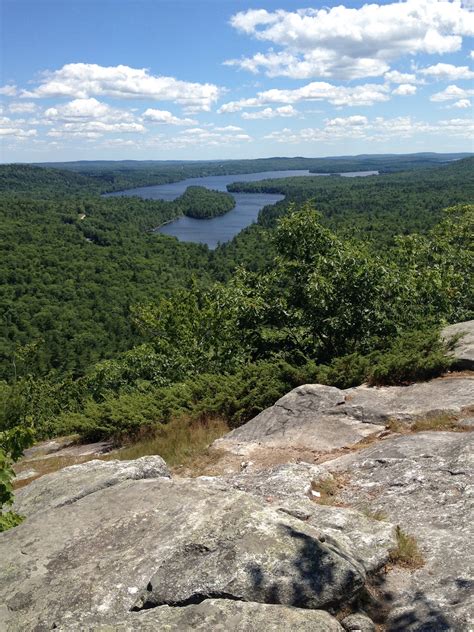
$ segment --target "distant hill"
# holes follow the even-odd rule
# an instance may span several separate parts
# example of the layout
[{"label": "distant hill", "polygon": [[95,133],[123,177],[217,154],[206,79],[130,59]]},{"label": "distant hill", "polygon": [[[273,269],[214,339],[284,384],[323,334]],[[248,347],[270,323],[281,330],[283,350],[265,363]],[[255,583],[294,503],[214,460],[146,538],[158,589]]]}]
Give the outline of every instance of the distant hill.
[{"label": "distant hill", "polygon": [[33,194],[36,198],[61,193],[69,194],[87,191],[91,193],[100,191],[103,187],[97,179],[67,170],[39,167],[26,164],[0,165],[0,192],[8,192],[20,194]]},{"label": "distant hill", "polygon": [[353,156],[341,156],[314,158],[298,157],[277,157],[243,160],[186,161],[134,160],[106,161],[108,160],[34,163],[38,166],[72,170],[82,173],[103,172],[107,171],[118,172],[150,170],[163,172],[185,170],[210,170],[215,173],[223,172],[228,173],[244,173],[246,168],[249,172],[270,170],[303,169],[327,171],[342,170],[342,165],[349,170],[368,168],[379,168],[383,166],[398,166],[400,171],[405,164],[416,166],[429,166],[460,159],[474,154],[468,152],[460,153],[444,153],[423,152],[411,154],[364,154]]},{"label": "distant hill", "polygon": [[447,154],[427,153],[401,155],[389,154],[330,157],[321,158],[287,157],[278,157],[244,160],[206,161],[81,161],[48,163],[0,165],[0,190],[21,193],[34,192],[36,196],[49,196],[52,190],[66,195],[82,192],[87,188],[87,194],[114,191],[144,186],[164,184],[189,178],[213,175],[235,175],[268,171],[307,170],[316,173],[327,173],[375,170],[384,173],[430,168],[472,156],[468,153],[451,153]]}]

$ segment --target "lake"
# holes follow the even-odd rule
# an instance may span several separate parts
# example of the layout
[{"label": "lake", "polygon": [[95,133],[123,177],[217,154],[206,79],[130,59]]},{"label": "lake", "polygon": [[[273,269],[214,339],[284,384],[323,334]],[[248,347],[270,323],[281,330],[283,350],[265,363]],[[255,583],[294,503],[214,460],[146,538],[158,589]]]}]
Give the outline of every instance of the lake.
[{"label": "lake", "polygon": [[[265,206],[274,204],[283,199],[284,195],[260,193],[232,193],[236,203],[235,207],[224,215],[208,219],[197,219],[183,216],[156,229],[157,232],[178,238],[180,241],[201,243],[205,244],[211,249],[215,249],[219,243],[224,243],[230,240],[242,230],[257,220],[260,210]],[[311,173],[307,170],[289,170],[287,171],[273,171],[247,174],[221,175],[191,178],[167,184],[143,187],[106,194],[107,197],[120,196],[136,196],[148,199],[156,199],[171,201],[182,195],[189,186],[200,186],[220,191],[227,191],[227,185],[236,182],[252,182],[267,179],[273,179],[297,176],[304,176],[329,175]],[[346,177],[376,175],[378,171],[366,171],[340,174]]]}]

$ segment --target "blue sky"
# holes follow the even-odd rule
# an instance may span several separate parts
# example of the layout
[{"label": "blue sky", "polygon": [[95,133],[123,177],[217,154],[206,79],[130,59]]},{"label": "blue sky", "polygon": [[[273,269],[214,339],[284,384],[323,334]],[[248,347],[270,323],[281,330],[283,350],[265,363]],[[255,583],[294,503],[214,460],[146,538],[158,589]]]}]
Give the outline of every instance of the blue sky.
[{"label": "blue sky", "polygon": [[364,153],[473,150],[472,107],[474,96],[474,1],[411,0],[399,2],[382,1],[368,5],[361,2],[322,2],[213,0],[1,0],[1,110],[2,162],[100,159],[208,159],[276,156],[322,156]]}]

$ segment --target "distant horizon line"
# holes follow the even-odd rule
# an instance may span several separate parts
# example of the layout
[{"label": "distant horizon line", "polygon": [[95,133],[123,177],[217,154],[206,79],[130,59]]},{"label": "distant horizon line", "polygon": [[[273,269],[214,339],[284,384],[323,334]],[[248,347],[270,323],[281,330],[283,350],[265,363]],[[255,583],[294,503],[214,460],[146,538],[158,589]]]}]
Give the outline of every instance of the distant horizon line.
[{"label": "distant horizon line", "polygon": [[53,164],[82,163],[119,163],[123,162],[132,163],[186,163],[247,162],[261,160],[287,160],[291,159],[308,160],[329,160],[353,158],[374,157],[407,156],[474,156],[474,151],[465,151],[437,152],[429,151],[427,152],[410,152],[347,154],[328,156],[286,156],[282,155],[276,156],[263,156],[256,158],[226,158],[204,159],[130,159],[126,158],[114,159],[85,159],[35,161],[0,161],[0,164],[7,165],[30,165]]}]

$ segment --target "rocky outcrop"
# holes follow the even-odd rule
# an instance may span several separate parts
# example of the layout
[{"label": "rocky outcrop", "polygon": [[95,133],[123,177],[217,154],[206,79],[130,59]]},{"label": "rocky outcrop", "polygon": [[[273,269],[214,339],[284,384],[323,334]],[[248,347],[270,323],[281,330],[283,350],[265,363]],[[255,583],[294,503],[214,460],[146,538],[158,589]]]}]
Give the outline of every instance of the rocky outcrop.
[{"label": "rocky outcrop", "polygon": [[[333,632],[351,631],[374,632],[376,620],[388,632],[457,632],[474,629],[473,486],[474,434],[457,430],[472,428],[474,380],[468,372],[405,387],[339,389],[315,384],[297,388],[242,427],[215,443],[237,466],[216,477],[172,478],[164,461],[158,455],[131,461],[92,461],[43,476],[17,493],[14,509],[27,517],[22,524],[0,535],[0,629],[5,632],[166,630],[180,632],[195,630]],[[415,569],[396,567],[394,560],[400,529],[415,538],[425,561]],[[463,425],[453,425],[455,432],[408,432],[412,421],[445,412],[463,418]],[[387,420],[399,419],[404,434],[396,435],[386,430]],[[459,359],[468,357],[469,349],[458,347]]]},{"label": "rocky outcrop", "polygon": [[474,320],[464,322],[451,325],[442,329],[442,337],[448,341],[451,339],[459,337],[452,354],[455,360],[455,366],[460,369],[474,369]]},{"label": "rocky outcrop", "polygon": [[388,522],[375,522],[360,512],[344,507],[322,505],[317,502],[317,497],[312,490],[312,484],[325,480],[333,480],[331,473],[323,466],[300,463],[282,465],[266,470],[253,471],[249,470],[236,475],[220,477],[210,477],[205,479],[210,484],[244,490],[250,494],[262,497],[281,512],[295,517],[316,528],[321,537],[327,542],[335,541],[340,549],[345,551],[345,555],[357,560],[367,573],[377,570],[387,561],[387,553],[395,544],[393,526]]},{"label": "rocky outcrop", "polygon": [[332,472],[351,472],[350,482],[341,490],[339,500],[383,514],[387,520],[401,525],[402,529],[416,538],[425,561],[424,567],[414,571],[397,570],[388,574],[379,589],[387,595],[391,605],[387,629],[392,632],[468,630],[474,627],[474,554],[472,548],[474,529],[472,518],[474,511],[474,433],[423,432],[383,440],[361,451],[325,463],[324,467]]},{"label": "rocky outcrop", "polygon": [[215,448],[232,452],[239,455],[248,456],[258,447],[269,449],[292,448],[325,452],[355,444],[370,435],[383,432],[384,427],[362,422],[345,411],[345,392],[337,388],[315,384],[300,386],[283,397],[246,424],[236,429],[213,444]]},{"label": "rocky outcrop", "polygon": [[359,614],[353,614],[346,617],[341,621],[343,629],[349,632],[376,632],[376,627],[372,620],[366,616]]},{"label": "rocky outcrop", "polygon": [[14,464],[14,470],[16,474],[15,482],[23,481],[22,486],[43,475],[65,467],[82,463],[95,458],[99,458],[113,450],[113,441],[103,441],[85,444],[78,442],[76,436],[69,436],[40,442],[25,450],[23,456],[20,461]]},{"label": "rocky outcrop", "polygon": [[233,454],[251,459],[261,451],[292,449],[325,453],[355,445],[368,437],[382,435],[388,421],[394,419],[410,422],[416,419],[442,413],[457,413],[474,403],[474,376],[441,378],[408,386],[376,387],[361,386],[344,390],[322,385],[305,385],[295,389],[246,424],[234,430],[222,438],[214,442],[213,447]]},{"label": "rocky outcrop", "polygon": [[[337,609],[341,603],[350,603],[363,587],[368,571],[385,560],[393,539],[391,526],[371,521],[339,516],[345,510],[332,507],[316,507],[308,498],[288,502],[238,490],[227,480],[187,479],[170,480],[160,459],[149,456],[136,462],[87,463],[41,478],[18,493],[17,506],[29,516],[22,525],[0,535],[0,593],[4,599],[0,611],[0,629],[10,631],[70,629],[86,615],[91,626],[123,624],[146,621],[142,613],[157,609],[154,621],[163,607],[180,610],[193,606],[188,616],[218,617],[219,609],[210,604],[197,608],[210,599],[287,606],[286,618],[295,625],[302,618],[290,608],[310,609]],[[243,626],[242,620],[252,619],[251,609],[225,604],[230,629],[255,629]],[[338,630],[336,622],[320,614],[320,630]],[[364,560],[363,547],[375,550],[377,540],[380,548],[369,565]],[[185,622],[186,613],[171,614],[168,609],[162,617]],[[183,629],[171,623],[169,629]]]},{"label": "rocky outcrop", "polygon": [[409,422],[420,418],[433,416],[442,413],[459,413],[464,408],[471,406],[474,402],[474,377],[454,377],[440,378],[425,382],[415,383],[407,386],[375,387],[359,386],[345,391],[345,411],[358,419],[370,423],[383,423],[392,419],[403,420]]}]

